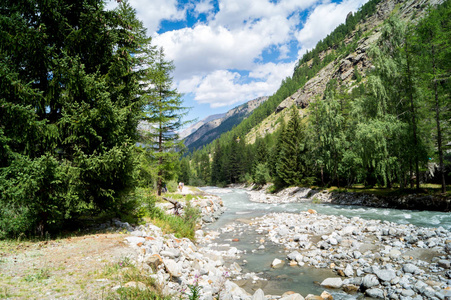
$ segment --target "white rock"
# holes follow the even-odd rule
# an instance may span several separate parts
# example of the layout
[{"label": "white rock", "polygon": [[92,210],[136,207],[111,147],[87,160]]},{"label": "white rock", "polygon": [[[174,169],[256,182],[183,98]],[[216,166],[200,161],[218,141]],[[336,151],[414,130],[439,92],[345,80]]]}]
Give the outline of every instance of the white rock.
[{"label": "white rock", "polygon": [[321,286],[327,287],[334,288],[338,289],[342,287],[343,283],[342,279],[338,277],[334,278],[328,278],[324,280],[321,284]]},{"label": "white rock", "polygon": [[271,267],[275,268],[279,268],[283,266],[284,265],[284,261],[281,260],[276,258],[277,259],[274,259],[271,265]]},{"label": "white rock", "polygon": [[163,262],[169,274],[174,277],[181,277],[182,275],[182,266],[175,262],[174,260],[170,259],[163,259]]}]

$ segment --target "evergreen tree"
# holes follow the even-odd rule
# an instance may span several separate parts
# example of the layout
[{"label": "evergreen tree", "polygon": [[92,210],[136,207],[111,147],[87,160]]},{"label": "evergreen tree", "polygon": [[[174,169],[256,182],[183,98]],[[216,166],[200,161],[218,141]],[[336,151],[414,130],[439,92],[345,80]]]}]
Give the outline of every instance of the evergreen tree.
[{"label": "evergreen tree", "polygon": [[284,186],[296,186],[300,185],[305,171],[305,167],[303,159],[303,155],[305,151],[304,128],[300,121],[299,112],[295,105],[293,105],[290,112],[290,119],[281,137],[280,154],[278,160],[276,169],[279,182]]},{"label": "evergreen tree", "polygon": [[136,19],[134,10],[124,1],[116,11],[106,11],[102,0],[79,1],[5,0],[0,6],[0,236],[34,231],[42,235],[52,225],[57,226],[82,213],[110,210],[119,211],[126,198],[127,191],[133,186],[135,165],[133,149],[137,135],[136,129],[142,104],[139,87],[139,60],[131,54],[147,46],[150,40],[146,37],[144,27]]},{"label": "evergreen tree", "polygon": [[145,95],[148,102],[145,107],[145,115],[142,119],[149,124],[153,124],[154,128],[147,135],[147,141],[152,149],[155,160],[155,167],[157,171],[157,194],[161,195],[164,180],[168,180],[174,177],[174,168],[179,158],[179,150],[183,147],[183,143],[179,139],[177,132],[186,122],[182,122],[182,118],[186,113],[186,108],[182,107],[182,101],[181,96],[173,86],[171,73],[174,69],[173,63],[165,60],[165,56],[162,48],[160,48],[155,55],[155,59],[153,63],[147,71],[148,75],[142,79],[149,81]]},{"label": "evergreen tree", "polygon": [[183,157],[180,162],[180,169],[179,173],[178,180],[185,183],[189,183],[191,176],[191,171],[190,162],[188,158],[187,157]]}]

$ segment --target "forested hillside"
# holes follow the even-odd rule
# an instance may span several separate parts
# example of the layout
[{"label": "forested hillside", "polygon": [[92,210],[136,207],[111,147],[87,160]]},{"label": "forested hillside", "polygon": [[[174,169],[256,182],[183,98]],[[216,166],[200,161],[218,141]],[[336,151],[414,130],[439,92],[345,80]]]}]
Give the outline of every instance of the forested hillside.
[{"label": "forested hillside", "polygon": [[449,174],[450,110],[451,31],[450,26],[450,0],[435,7],[415,1],[374,1],[367,3],[315,47],[299,60],[292,77],[285,79],[277,92],[248,118],[212,144],[182,160],[182,165],[189,169],[181,177],[197,184],[223,184],[243,182],[263,184],[272,181],[277,188],[302,185],[341,186],[362,185],[407,188],[420,188],[420,182],[435,182],[440,184],[444,193]]}]

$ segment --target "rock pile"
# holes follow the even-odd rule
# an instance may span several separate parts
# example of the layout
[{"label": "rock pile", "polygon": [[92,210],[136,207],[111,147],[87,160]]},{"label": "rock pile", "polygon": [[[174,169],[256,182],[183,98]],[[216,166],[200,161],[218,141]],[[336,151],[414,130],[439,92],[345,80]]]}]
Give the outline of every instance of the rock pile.
[{"label": "rock pile", "polygon": [[268,239],[275,243],[283,245],[288,252],[286,259],[290,262],[295,262],[300,266],[308,265],[320,268],[332,268],[337,274],[337,278],[326,278],[320,285],[330,288],[341,289],[348,293],[363,292],[369,297],[385,299],[446,299],[451,296],[451,232],[441,227],[435,228],[422,228],[411,225],[402,225],[385,221],[365,220],[358,217],[348,218],[341,216],[327,216],[314,213],[303,212],[299,214],[275,213],[254,220],[253,226],[258,232],[265,233]]}]

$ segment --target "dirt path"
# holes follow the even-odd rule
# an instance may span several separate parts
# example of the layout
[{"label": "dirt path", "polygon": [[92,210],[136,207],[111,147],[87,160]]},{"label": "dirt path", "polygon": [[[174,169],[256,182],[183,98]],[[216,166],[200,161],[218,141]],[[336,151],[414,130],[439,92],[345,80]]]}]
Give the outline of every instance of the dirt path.
[{"label": "dirt path", "polygon": [[95,234],[36,243],[26,242],[21,243],[13,242],[0,242],[0,299],[91,299],[102,299],[106,292],[118,283],[108,277],[108,266],[135,255],[134,251],[124,243],[124,235],[116,233],[108,234]]}]

